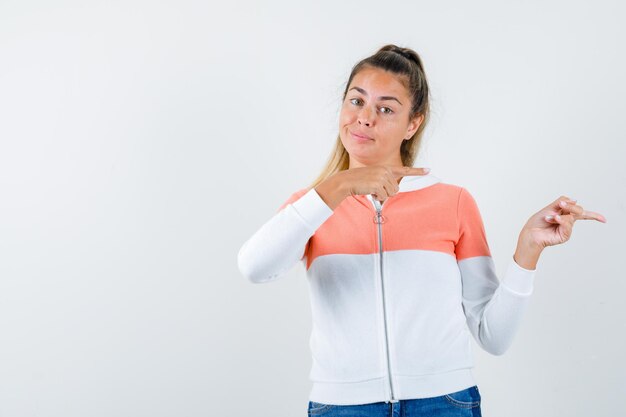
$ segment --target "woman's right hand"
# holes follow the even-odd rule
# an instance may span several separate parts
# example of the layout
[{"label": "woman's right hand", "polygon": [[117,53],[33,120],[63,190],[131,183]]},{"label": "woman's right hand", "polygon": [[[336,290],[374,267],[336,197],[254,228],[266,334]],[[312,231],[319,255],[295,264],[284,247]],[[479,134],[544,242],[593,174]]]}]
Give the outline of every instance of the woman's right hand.
[{"label": "woman's right hand", "polygon": [[354,195],[363,195],[370,194],[379,201],[383,201],[387,198],[396,194],[399,190],[399,181],[403,176],[426,175],[430,169],[424,168],[387,166],[375,165],[344,170],[336,173],[321,183],[315,188],[319,195],[333,211],[347,196]]}]

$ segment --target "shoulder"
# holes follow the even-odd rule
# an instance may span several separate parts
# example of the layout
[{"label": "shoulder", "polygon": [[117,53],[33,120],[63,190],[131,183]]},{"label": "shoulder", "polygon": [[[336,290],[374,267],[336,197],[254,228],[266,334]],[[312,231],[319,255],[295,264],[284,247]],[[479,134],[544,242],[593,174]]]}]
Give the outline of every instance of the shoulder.
[{"label": "shoulder", "polygon": [[435,184],[428,187],[432,193],[436,195],[437,197],[442,198],[449,202],[452,201],[459,201],[463,194],[469,194],[466,188],[460,185],[446,182],[440,181]]},{"label": "shoulder", "polygon": [[449,183],[441,181],[432,187],[440,200],[451,206],[456,206],[458,212],[460,213],[470,211],[475,211],[477,207],[477,203],[472,193],[467,187],[457,184]]},{"label": "shoulder", "polygon": [[468,188],[462,185],[445,182],[442,181],[437,184],[441,191],[455,196],[459,198],[463,198],[472,197],[472,194]]},{"label": "shoulder", "polygon": [[445,192],[453,194],[457,194],[461,192],[461,190],[465,187],[463,187],[459,185],[441,181],[437,184],[438,188],[444,192]]}]

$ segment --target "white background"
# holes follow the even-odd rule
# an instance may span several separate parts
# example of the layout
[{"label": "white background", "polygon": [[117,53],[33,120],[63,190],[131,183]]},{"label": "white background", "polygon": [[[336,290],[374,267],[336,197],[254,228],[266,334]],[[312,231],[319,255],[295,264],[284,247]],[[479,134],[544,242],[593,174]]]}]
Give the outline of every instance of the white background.
[{"label": "white background", "polygon": [[492,356],[473,344],[484,416],[613,416],[621,412],[626,375],[624,240],[626,207],[625,10],[621,1],[449,2],[318,2],[50,1],[0,1],[0,416],[305,416],[309,390],[311,316],[304,270],[300,264],[278,282],[259,286],[246,281],[237,268],[237,250],[293,192],[308,185],[319,173],[336,137],[341,95],[352,66],[388,42],[415,49],[422,56],[432,91],[432,118],[417,166],[428,166],[442,181],[466,187],[478,201],[499,275],[514,252],[519,232],[529,216],[562,195],[578,199],[583,208],[604,214],[609,222],[577,221],[571,241],[546,249],[539,261],[533,298],[513,346],[502,356]]}]

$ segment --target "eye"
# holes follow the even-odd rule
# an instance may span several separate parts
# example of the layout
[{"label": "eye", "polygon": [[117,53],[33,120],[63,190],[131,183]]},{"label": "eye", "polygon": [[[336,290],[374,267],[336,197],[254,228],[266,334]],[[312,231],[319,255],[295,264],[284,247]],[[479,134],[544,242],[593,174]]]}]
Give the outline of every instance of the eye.
[{"label": "eye", "polygon": [[[386,107],[381,107],[381,109],[385,109],[389,111],[383,111],[383,114],[391,114],[395,112],[390,108]],[[354,99],[350,99],[350,102],[353,104],[359,105],[356,103],[354,103],[355,100],[359,102],[362,100],[358,98],[352,98]]]}]

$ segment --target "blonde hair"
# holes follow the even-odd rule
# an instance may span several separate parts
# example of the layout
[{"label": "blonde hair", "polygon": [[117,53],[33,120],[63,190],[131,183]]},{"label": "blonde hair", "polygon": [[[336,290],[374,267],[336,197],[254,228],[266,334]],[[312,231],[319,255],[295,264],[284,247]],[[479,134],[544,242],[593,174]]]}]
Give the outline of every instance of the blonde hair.
[{"label": "blonde hair", "polygon": [[[412,166],[417,156],[421,143],[424,130],[430,118],[430,104],[429,89],[421,58],[414,50],[397,46],[393,44],[387,44],[379,49],[376,53],[358,62],[352,69],[343,93],[342,102],[345,98],[352,79],[362,70],[368,68],[379,68],[397,74],[399,80],[407,89],[412,100],[412,105],[409,114],[409,120],[423,115],[424,119],[412,137],[402,142],[400,149],[401,159],[404,166]],[[335,173],[348,169],[349,165],[349,155],[342,143],[338,133],[334,147],[322,171],[310,186],[309,189],[313,188]]]}]

